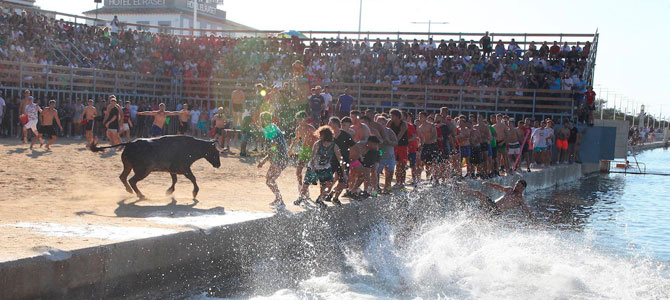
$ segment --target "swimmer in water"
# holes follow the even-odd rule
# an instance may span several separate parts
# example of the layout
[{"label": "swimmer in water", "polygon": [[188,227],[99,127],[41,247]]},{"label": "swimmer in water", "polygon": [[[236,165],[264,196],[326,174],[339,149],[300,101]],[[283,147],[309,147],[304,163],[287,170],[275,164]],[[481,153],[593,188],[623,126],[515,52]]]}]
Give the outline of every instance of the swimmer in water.
[{"label": "swimmer in water", "polygon": [[506,193],[495,202],[491,198],[479,191],[468,190],[464,190],[464,192],[477,198],[480,202],[483,208],[491,215],[498,215],[510,209],[517,207],[521,207],[530,219],[532,215],[523,198],[523,193],[527,185],[525,180],[521,179],[516,182],[514,186],[510,187],[506,187],[493,183],[485,181],[481,184]]}]

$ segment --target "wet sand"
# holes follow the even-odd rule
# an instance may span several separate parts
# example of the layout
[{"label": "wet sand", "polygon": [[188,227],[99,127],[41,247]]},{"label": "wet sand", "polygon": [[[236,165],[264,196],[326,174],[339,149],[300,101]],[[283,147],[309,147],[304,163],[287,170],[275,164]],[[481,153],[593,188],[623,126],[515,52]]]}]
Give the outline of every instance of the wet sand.
[{"label": "wet sand", "polygon": [[[203,159],[195,162],[192,168],[200,188],[196,202],[192,200],[192,182],[180,175],[173,197],[166,196],[165,191],[171,183],[169,174],[156,172],[138,183],[138,188],[150,199],[138,202],[135,195],[127,193],[118,177],[122,169],[120,152],[110,151],[101,154],[88,151],[83,140],[59,139],[49,151],[37,146],[32,150],[17,139],[4,137],[0,142],[0,153],[3,157],[0,164],[0,262],[53,252],[64,251],[108,243],[238,222],[272,215],[273,210],[268,204],[275,198],[265,184],[264,176],[268,165],[261,169],[255,168],[262,154],[253,152],[251,157],[239,158],[237,149],[233,149],[234,155],[221,156],[222,167],[216,169]],[[291,204],[298,194],[295,168],[289,166],[278,180],[288,210],[295,212],[303,210]],[[318,195],[317,187],[311,187],[311,195]]]}]

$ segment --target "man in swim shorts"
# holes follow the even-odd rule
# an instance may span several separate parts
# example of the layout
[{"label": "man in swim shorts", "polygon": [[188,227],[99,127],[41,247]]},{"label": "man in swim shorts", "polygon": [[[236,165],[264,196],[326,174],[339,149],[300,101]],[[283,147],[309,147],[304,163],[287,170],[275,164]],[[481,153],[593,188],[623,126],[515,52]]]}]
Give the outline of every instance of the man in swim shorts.
[{"label": "man in swim shorts", "polygon": [[437,142],[437,130],[434,124],[430,123],[428,119],[428,115],[425,111],[419,112],[420,127],[416,130],[422,142],[421,159],[426,165],[430,172],[434,176],[434,180],[438,178],[437,165],[441,157],[439,146]]},{"label": "man in swim shorts", "polygon": [[87,144],[91,144],[94,140],[93,129],[95,123],[94,119],[95,119],[97,114],[93,99],[89,99],[87,105],[83,111],[83,119],[87,122],[84,124],[84,128],[86,135],[86,140]]},{"label": "man in swim shorts", "polygon": [[297,157],[296,175],[298,180],[298,190],[301,192],[300,197],[307,197],[306,195],[302,195],[302,190],[303,183],[302,176],[302,172],[308,162],[312,156],[312,148],[317,139],[315,135],[316,128],[309,123],[307,119],[307,113],[304,111],[300,111],[295,114],[295,118],[298,124],[297,128],[295,130],[295,137],[290,146],[289,147],[289,155],[292,156],[296,154],[293,150],[300,139],[301,144],[297,154]]},{"label": "man in swim shorts", "polygon": [[41,131],[39,135],[40,142],[42,139],[40,138],[44,135],[48,135],[50,138],[45,147],[47,150],[51,150],[50,147],[57,138],[57,132],[53,123],[55,119],[55,121],[61,131],[63,131],[63,127],[61,125],[57,110],[56,111],[55,107],[56,100],[49,100],[49,106],[42,111]]},{"label": "man in swim shorts", "polygon": [[165,111],[165,103],[160,103],[158,111],[153,111],[137,112],[137,115],[153,116],[154,120],[151,129],[151,137],[159,137],[163,135],[163,127],[165,124],[166,119],[170,116],[177,116],[181,113],[178,111]]}]

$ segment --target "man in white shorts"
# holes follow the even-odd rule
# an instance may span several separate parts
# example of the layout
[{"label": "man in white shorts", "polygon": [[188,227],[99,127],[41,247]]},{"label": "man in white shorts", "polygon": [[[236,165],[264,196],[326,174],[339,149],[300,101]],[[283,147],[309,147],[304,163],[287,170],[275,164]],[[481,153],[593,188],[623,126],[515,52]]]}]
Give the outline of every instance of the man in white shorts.
[{"label": "man in white shorts", "polygon": [[[24,111],[28,118],[28,122],[23,126],[26,130],[26,134],[24,134],[24,143],[28,142],[27,141],[27,130],[31,130],[35,136],[39,138],[40,144],[43,144],[43,140],[41,138],[37,129],[38,119],[39,114],[43,111],[37,104],[33,103],[26,105]],[[30,148],[32,149],[34,142],[32,142]]]}]

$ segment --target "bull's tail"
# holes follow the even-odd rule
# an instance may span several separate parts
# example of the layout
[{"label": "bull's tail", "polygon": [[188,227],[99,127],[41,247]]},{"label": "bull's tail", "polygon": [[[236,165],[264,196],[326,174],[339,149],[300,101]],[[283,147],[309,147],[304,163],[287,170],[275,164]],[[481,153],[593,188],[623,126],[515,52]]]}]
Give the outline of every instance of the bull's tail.
[{"label": "bull's tail", "polygon": [[100,152],[105,150],[105,149],[118,147],[122,147],[127,145],[131,143],[132,142],[129,142],[113,145],[112,146],[98,147],[95,141],[94,141],[87,147],[93,152]]}]

